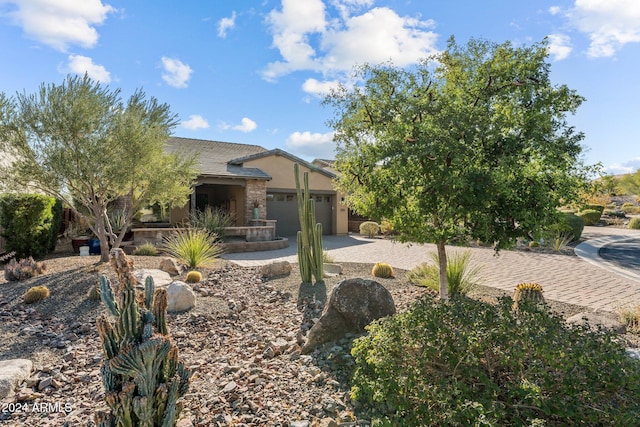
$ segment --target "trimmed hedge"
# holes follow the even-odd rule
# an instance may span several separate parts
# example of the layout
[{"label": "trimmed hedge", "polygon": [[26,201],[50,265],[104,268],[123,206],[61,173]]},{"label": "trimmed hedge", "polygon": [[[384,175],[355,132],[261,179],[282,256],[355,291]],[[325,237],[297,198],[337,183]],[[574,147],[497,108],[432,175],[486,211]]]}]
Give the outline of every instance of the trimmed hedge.
[{"label": "trimmed hedge", "polygon": [[600,220],[602,213],[598,210],[591,209],[587,209],[578,213],[578,217],[579,216],[584,220],[584,224],[588,226],[594,225],[598,223]]},{"label": "trimmed hedge", "polygon": [[579,240],[584,229],[585,223],[584,219],[579,216],[570,213],[566,213],[563,218],[563,221],[561,225],[562,228],[567,231],[570,231],[572,235],[572,241],[577,241]]},{"label": "trimmed hedge", "polygon": [[60,226],[62,214],[62,204],[53,197],[36,194],[2,194],[0,198],[0,225],[2,229],[1,235],[5,238],[5,248],[7,252],[16,251],[16,258],[25,258],[29,257],[40,258],[54,248]]}]

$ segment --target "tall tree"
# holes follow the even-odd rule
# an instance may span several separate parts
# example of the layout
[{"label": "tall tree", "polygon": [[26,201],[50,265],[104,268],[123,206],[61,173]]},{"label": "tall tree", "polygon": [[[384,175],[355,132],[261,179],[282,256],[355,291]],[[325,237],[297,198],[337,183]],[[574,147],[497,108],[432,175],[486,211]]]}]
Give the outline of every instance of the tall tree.
[{"label": "tall tree", "polygon": [[623,175],[618,181],[618,185],[626,194],[633,195],[640,197],[640,168],[636,172]]},{"label": "tall tree", "polygon": [[[32,187],[62,200],[74,210],[76,214],[87,218],[92,231],[101,240],[101,261],[108,261],[109,246],[118,247],[135,214],[144,206],[157,202],[174,206],[184,204],[191,191],[191,185],[197,174],[194,157],[185,157],[165,152],[165,144],[177,122],[177,116],[164,104],[138,90],[124,103],[118,90],[111,90],[86,76],[68,76],[61,85],[43,84],[36,94],[18,93],[14,98],[0,93],[0,149],[5,155],[6,160],[0,164],[0,179],[18,188]],[[116,234],[108,212],[109,204],[120,197],[127,197],[128,203],[125,212],[125,226]]]},{"label": "tall tree", "polygon": [[349,194],[348,203],[358,213],[379,219],[385,218],[391,221],[403,241],[436,242],[440,271],[440,295],[447,299],[445,244],[462,235],[495,243],[496,251],[510,244],[517,238],[556,218],[558,206],[575,196],[587,174],[580,161],[582,135],[566,123],[566,114],[574,112],[583,100],[574,90],[551,84],[546,41],[527,47],[513,47],[510,43],[498,44],[475,39],[461,47],[451,38],[445,51],[422,61],[412,70],[401,69],[389,64],[357,66],[352,77],[357,84],[352,88],[342,86],[328,95],[324,103],[335,108],[335,118],[328,123],[335,129],[340,190]]}]

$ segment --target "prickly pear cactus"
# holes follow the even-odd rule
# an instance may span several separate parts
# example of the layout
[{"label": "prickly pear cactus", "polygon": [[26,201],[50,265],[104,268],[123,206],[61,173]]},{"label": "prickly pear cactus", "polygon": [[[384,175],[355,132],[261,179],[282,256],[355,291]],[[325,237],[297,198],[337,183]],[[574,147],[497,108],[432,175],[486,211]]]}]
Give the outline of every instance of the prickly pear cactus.
[{"label": "prickly pear cactus", "polygon": [[530,301],[537,304],[544,304],[545,302],[542,286],[536,283],[521,283],[516,286],[514,293],[513,300],[513,308],[516,309],[518,308],[518,304],[522,301]]},{"label": "prickly pear cactus", "polygon": [[112,319],[102,314],[97,320],[97,328],[101,340],[105,359],[101,371],[105,393],[105,399],[110,411],[97,413],[94,419],[99,427],[168,427],[176,425],[182,406],[178,401],[187,391],[191,374],[178,359],[178,349],[171,340],[166,322],[167,294],[165,289],[155,289],[152,277],[146,279],[144,293],[136,290],[136,279],[132,272],[133,264],[121,249],[114,249],[111,254],[111,264],[117,275],[118,283],[114,288],[105,276],[100,277],[100,297]]}]

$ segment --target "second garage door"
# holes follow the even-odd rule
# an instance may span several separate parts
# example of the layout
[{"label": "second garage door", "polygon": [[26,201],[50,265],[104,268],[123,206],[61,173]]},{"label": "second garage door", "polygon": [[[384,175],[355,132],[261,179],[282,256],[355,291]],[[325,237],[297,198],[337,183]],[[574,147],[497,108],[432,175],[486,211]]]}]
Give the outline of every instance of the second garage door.
[{"label": "second garage door", "polygon": [[[295,236],[300,228],[298,215],[297,198],[296,193],[267,193],[267,218],[277,220],[276,227],[276,234],[279,236]],[[332,217],[333,195],[327,194],[311,194],[315,201],[315,207],[316,221],[321,223],[323,227],[323,234],[332,234]]]}]

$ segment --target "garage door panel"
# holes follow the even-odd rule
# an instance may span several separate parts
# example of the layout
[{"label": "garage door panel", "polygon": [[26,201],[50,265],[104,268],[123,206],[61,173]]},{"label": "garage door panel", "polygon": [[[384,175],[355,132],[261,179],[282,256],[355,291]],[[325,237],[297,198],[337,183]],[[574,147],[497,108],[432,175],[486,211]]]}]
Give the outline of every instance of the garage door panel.
[{"label": "garage door panel", "polygon": [[[298,214],[297,197],[296,193],[269,193],[267,197],[267,214],[268,218],[277,220],[276,227],[276,233],[280,236],[295,236],[300,229]],[[332,230],[332,215],[333,195],[321,195],[311,194],[315,201],[315,205],[316,221],[321,223],[323,228],[323,234],[331,234]]]}]

